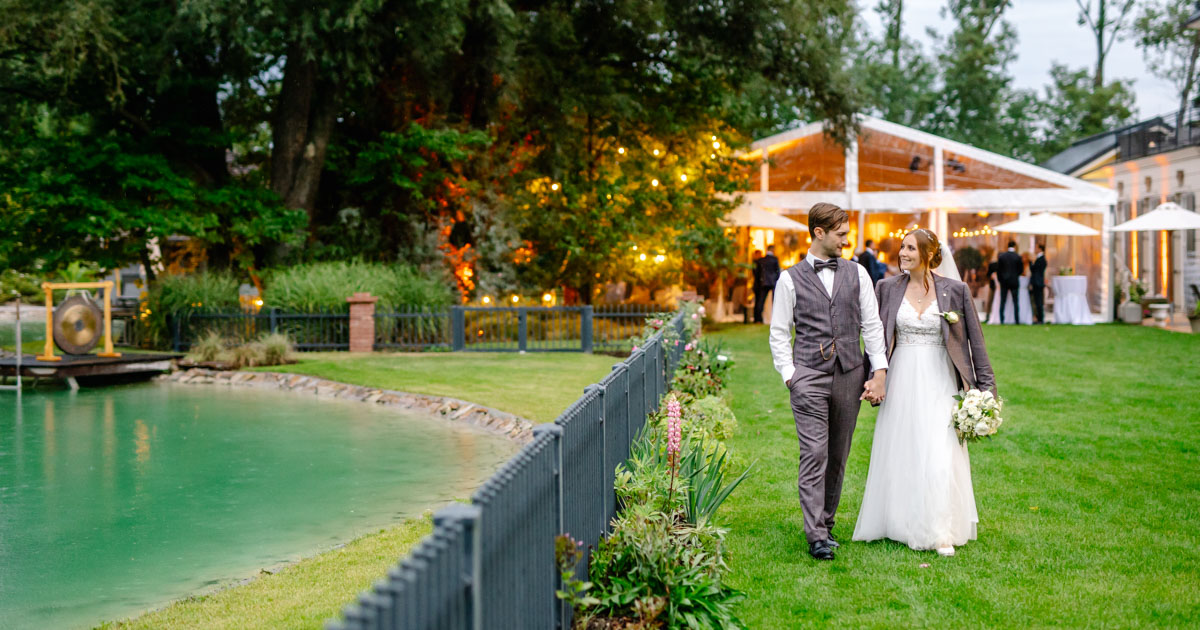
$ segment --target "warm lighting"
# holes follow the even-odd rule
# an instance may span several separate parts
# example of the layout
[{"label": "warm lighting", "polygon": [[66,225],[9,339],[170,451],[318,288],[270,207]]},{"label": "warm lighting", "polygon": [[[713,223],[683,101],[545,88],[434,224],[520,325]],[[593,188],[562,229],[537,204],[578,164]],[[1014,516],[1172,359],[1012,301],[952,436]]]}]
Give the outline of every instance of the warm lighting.
[{"label": "warm lighting", "polygon": [[638,250],[638,246],[637,245],[633,245],[632,248],[633,251],[637,251]]},{"label": "warm lighting", "polygon": [[554,182],[551,186],[551,188],[553,191],[557,191],[559,188],[559,184],[555,183]]},{"label": "warm lighting", "polygon": [[639,260],[644,261],[645,261],[647,257],[645,253],[643,253],[639,255]]},{"label": "warm lighting", "polygon": [[618,150],[618,154],[623,155],[624,155],[626,151],[625,148],[621,147],[619,147]]},{"label": "warm lighting", "polygon": [[657,179],[652,179],[651,185],[656,188],[659,184],[659,180]]},{"label": "warm lighting", "polygon": [[660,152],[658,149],[654,149],[653,152],[653,154],[654,156],[658,156]]},{"label": "warm lighting", "polygon": [[665,261],[666,259],[665,255],[660,254],[655,257],[655,262],[657,263],[661,263]]},{"label": "warm lighting", "polygon": [[612,195],[611,194],[607,194],[606,197],[606,199],[610,200],[612,199]]},{"label": "warm lighting", "polygon": [[986,211],[982,211],[978,213],[978,216],[982,218],[986,218],[988,217],[990,213]]},{"label": "warm lighting", "polygon": [[716,158],[715,154],[710,154],[710,159],[714,159]]},{"label": "warm lighting", "polygon": [[1168,235],[1167,231],[1160,231],[1160,266],[1161,294],[1165,296],[1169,296],[1168,289]]},{"label": "warm lighting", "polygon": [[254,300],[255,307],[256,306],[261,308],[264,304],[263,299],[259,298]]},{"label": "warm lighting", "polygon": [[714,141],[718,140],[716,139],[718,138],[714,135],[710,138]]},{"label": "warm lighting", "polygon": [[548,303],[553,301],[554,297],[553,295],[549,293],[545,293],[542,297],[543,301]]},{"label": "warm lighting", "polygon": [[492,299],[488,296],[484,296],[482,299],[482,303],[486,305],[491,303]]},{"label": "warm lighting", "polygon": [[515,303],[519,302],[519,296],[515,295],[514,294],[511,298],[511,300],[514,304]]},{"label": "warm lighting", "polygon": [[681,181],[683,182],[687,182],[687,175],[685,174],[681,174],[680,177]]},{"label": "warm lighting", "polygon": [[720,143],[716,141],[715,141],[712,143],[713,149],[719,149],[720,147]]}]

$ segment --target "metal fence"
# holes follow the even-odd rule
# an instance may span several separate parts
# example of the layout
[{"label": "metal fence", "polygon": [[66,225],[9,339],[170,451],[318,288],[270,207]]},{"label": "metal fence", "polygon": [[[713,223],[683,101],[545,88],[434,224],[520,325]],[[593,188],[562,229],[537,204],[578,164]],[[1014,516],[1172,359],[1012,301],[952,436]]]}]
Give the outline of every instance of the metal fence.
[{"label": "metal fence", "polygon": [[[683,351],[682,343],[666,343],[660,330],[627,359],[615,365],[611,373],[591,387],[552,424],[536,427],[533,439],[474,494],[471,505],[456,504],[439,511],[434,519],[434,530],[414,550],[344,612],[344,619],[328,622],[326,628],[342,630],[505,629],[570,628],[571,612],[554,594],[560,586],[554,555],[555,536],[566,533],[593,549],[607,531],[617,509],[613,480],[616,466],[629,456],[630,440],[645,423],[648,414],[656,410]],[[682,314],[674,315],[668,325],[683,336]]]},{"label": "metal fence", "polygon": [[[416,351],[443,349],[460,351],[509,352],[580,352],[629,350],[629,338],[640,331],[646,316],[659,311],[658,306],[634,304],[568,307],[480,307],[458,306],[446,308],[400,307],[393,312],[375,312],[375,349]],[[286,313],[271,309],[257,313],[185,313],[171,317],[172,347],[177,352],[184,352],[205,335],[214,332],[238,342],[247,342],[265,333],[283,333],[291,337],[297,350],[347,350],[349,346],[349,315],[345,313]]]}]

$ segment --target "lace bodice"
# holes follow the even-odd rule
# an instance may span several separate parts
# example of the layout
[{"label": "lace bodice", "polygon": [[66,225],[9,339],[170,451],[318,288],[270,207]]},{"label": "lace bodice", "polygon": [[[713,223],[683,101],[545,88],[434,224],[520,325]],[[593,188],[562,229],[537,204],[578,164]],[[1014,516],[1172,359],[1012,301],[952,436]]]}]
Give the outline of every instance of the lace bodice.
[{"label": "lace bodice", "polygon": [[924,313],[920,315],[905,297],[898,311],[896,321],[896,345],[926,345],[945,346],[942,334],[941,323],[941,314],[936,301],[927,307]]}]

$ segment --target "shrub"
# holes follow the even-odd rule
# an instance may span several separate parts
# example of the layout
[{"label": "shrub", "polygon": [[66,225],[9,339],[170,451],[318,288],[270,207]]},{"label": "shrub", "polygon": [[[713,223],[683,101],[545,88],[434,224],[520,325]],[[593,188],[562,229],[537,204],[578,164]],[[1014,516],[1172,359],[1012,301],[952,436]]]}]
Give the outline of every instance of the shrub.
[{"label": "shrub", "polygon": [[225,362],[226,362],[237,368],[251,367],[267,365],[267,348],[262,342],[254,341],[236,346],[227,351]]},{"label": "shrub", "polygon": [[264,359],[264,365],[279,365],[289,362],[295,346],[287,335],[280,333],[269,333],[261,336],[259,341],[263,346],[265,354]]},{"label": "shrub", "polygon": [[217,360],[226,350],[226,342],[217,331],[210,331],[197,342],[191,346],[190,352],[185,358],[190,361],[195,362],[208,362]]},{"label": "shrub", "polygon": [[345,298],[356,292],[368,292],[379,299],[376,305],[377,310],[389,311],[401,306],[446,306],[454,303],[453,280],[422,274],[414,265],[370,263],[360,261],[340,261],[305,264],[271,271],[267,274],[264,301],[267,306],[290,312],[312,313],[317,312],[345,312],[349,309]]},{"label": "shrub", "polygon": [[674,376],[673,388],[694,398],[701,398],[717,394],[723,389],[726,375],[735,366],[732,358],[722,354],[720,344],[714,346],[705,341],[694,341],[687,344]]},{"label": "shrub", "polygon": [[5,269],[0,274],[0,304],[16,298],[19,295],[22,302],[36,304],[45,304],[45,295],[40,285],[42,279],[32,274],[26,274],[13,269]]},{"label": "shrub", "polygon": [[150,289],[141,307],[141,317],[144,328],[144,340],[153,347],[164,347],[169,343],[171,336],[167,321],[168,316],[186,311],[203,313],[220,312],[234,312],[240,309],[238,298],[239,281],[232,274],[221,272],[205,272],[194,274],[167,274],[159,276]]}]

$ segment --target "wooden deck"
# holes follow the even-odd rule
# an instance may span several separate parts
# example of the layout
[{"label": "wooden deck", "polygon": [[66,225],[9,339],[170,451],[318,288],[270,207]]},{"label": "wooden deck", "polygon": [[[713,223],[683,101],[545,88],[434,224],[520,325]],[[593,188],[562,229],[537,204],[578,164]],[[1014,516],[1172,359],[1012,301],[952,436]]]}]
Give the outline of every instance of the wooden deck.
[{"label": "wooden deck", "polygon": [[[102,357],[94,355],[62,355],[62,361],[50,362],[37,360],[34,355],[26,354],[21,357],[21,376],[25,378],[46,379],[67,379],[116,376],[127,377],[143,375],[147,378],[169,370],[173,359],[181,358],[184,354],[164,353],[129,353],[118,357]],[[0,358],[0,377],[9,378],[17,375],[17,359],[13,357]]]}]

